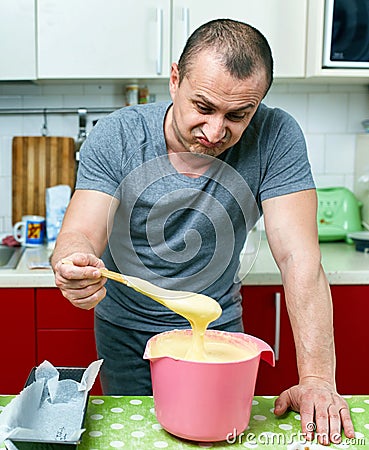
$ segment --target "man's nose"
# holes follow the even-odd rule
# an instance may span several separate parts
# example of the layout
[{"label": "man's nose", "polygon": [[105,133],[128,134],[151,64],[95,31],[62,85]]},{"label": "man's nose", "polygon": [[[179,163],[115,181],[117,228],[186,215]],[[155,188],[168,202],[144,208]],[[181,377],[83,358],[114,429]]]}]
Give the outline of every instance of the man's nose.
[{"label": "man's nose", "polygon": [[208,115],[206,122],[203,127],[203,131],[207,139],[211,143],[216,143],[223,139],[226,133],[225,128],[225,121],[223,116],[213,115]]}]

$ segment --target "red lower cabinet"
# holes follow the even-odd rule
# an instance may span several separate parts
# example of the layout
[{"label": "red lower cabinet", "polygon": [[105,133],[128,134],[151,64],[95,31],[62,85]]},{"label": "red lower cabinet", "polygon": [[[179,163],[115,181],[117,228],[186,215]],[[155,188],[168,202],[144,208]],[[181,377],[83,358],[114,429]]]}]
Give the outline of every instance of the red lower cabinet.
[{"label": "red lower cabinet", "polygon": [[49,360],[54,366],[65,366],[86,367],[97,358],[95,349],[94,334],[93,330],[37,330],[37,365],[45,360]]},{"label": "red lower cabinet", "polygon": [[369,391],[369,380],[368,376],[369,370],[369,285],[339,286],[331,286],[334,310],[334,321],[336,353],[336,376],[337,390],[342,394],[367,394]]},{"label": "red lower cabinet", "polygon": [[94,325],[94,315],[93,310],[84,310],[73,306],[61,293],[59,289],[53,288],[38,288],[36,291],[37,317],[37,329],[93,329]]},{"label": "red lower cabinet", "polygon": [[[36,298],[37,312],[36,316],[37,332],[37,365],[47,360],[55,366],[67,366],[86,367],[93,361],[97,359],[94,337],[94,315],[93,310],[84,310],[74,307],[61,293],[57,288],[38,288],[36,291]],[[94,396],[101,394],[101,388],[98,378],[91,392]]]},{"label": "red lower cabinet", "polygon": [[35,306],[34,289],[30,288],[0,288],[1,306],[1,323],[0,327],[1,341],[1,349],[0,356],[1,360],[0,381],[0,394],[18,394],[23,388],[31,368],[35,366],[36,361],[35,342]]},{"label": "red lower cabinet", "polygon": [[[263,339],[273,348],[277,345],[279,353],[275,368],[273,368],[261,361],[256,387],[256,395],[279,394],[285,389],[297,383],[298,377],[293,336],[285,304],[283,286],[244,286],[242,290],[243,298],[243,317],[245,332]],[[345,394],[365,395],[369,392],[369,386],[368,376],[369,370],[369,285],[332,285],[331,289],[333,305],[336,355],[336,381],[338,393]]]},{"label": "red lower cabinet", "polygon": [[298,377],[294,342],[291,328],[285,304],[283,286],[243,286],[242,290],[243,304],[243,318],[244,328],[246,333],[257,337],[265,341],[275,350],[276,362],[274,368],[262,361],[260,363],[255,392],[256,395],[278,395],[284,390],[299,382]]},{"label": "red lower cabinet", "polygon": [[[0,295],[2,303],[1,338],[0,394],[18,394],[22,389],[32,367],[48,359],[54,366],[86,366],[97,358],[95,347],[93,324],[93,310],[88,311],[79,309],[73,306],[65,299],[57,288],[0,288]],[[246,333],[259,337],[276,350],[276,364],[274,368],[261,360],[256,386],[256,395],[277,395],[298,382],[294,341],[285,304],[283,286],[242,286],[243,304],[243,320]],[[367,394],[369,387],[368,377],[369,367],[369,285],[336,285],[331,287],[333,302],[337,368],[336,372],[337,390],[343,394]],[[100,383],[97,379],[91,393],[97,395],[101,394]]]}]

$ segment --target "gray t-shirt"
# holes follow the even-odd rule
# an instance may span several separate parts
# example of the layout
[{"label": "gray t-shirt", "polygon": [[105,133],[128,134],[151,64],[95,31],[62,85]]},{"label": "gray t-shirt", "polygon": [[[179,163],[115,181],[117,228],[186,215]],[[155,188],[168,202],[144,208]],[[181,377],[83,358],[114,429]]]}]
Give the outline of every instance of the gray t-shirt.
[{"label": "gray t-shirt", "polygon": [[[171,103],[157,103],[123,108],[100,120],[82,147],[76,188],[101,191],[119,199],[120,203],[114,219],[109,240],[103,259],[107,267],[124,274],[143,278],[165,288],[201,292],[216,299],[223,309],[222,315],[211,327],[227,323],[242,316],[240,284],[238,279],[239,257],[247,235],[262,213],[261,202],[266,199],[314,187],[303,134],[295,120],[284,111],[261,105],[238,143],[216,158],[212,158],[208,171],[196,178],[191,178],[177,172],[168,159],[163,129],[164,118]],[[175,327],[188,327],[187,321],[156,302],[119,283],[109,280],[107,284],[107,297],[96,306],[96,314],[111,322],[128,328],[158,332]]]}]

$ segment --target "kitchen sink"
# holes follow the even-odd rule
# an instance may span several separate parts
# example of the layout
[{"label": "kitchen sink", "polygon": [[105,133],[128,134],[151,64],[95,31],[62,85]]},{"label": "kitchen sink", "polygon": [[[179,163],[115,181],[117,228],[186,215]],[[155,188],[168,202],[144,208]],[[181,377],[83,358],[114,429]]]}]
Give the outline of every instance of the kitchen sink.
[{"label": "kitchen sink", "polygon": [[0,245],[0,270],[3,269],[16,269],[17,266],[22,255],[24,251],[24,247],[12,247],[4,246]]}]

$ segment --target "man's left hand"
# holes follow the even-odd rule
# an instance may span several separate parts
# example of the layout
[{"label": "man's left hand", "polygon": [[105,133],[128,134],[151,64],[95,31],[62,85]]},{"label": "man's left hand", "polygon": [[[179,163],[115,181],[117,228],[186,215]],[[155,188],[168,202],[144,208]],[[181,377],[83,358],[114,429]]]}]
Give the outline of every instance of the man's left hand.
[{"label": "man's left hand", "polygon": [[330,442],[337,443],[341,442],[341,433],[342,427],[346,438],[354,438],[355,434],[347,402],[338,394],[333,386],[326,382],[315,379],[302,382],[298,385],[294,386],[284,392],[276,399],[274,413],[279,416],[283,414],[289,409],[299,412],[301,417],[301,425],[303,433],[309,441],[314,439],[314,434],[318,438],[318,442],[323,445],[329,445]]}]

